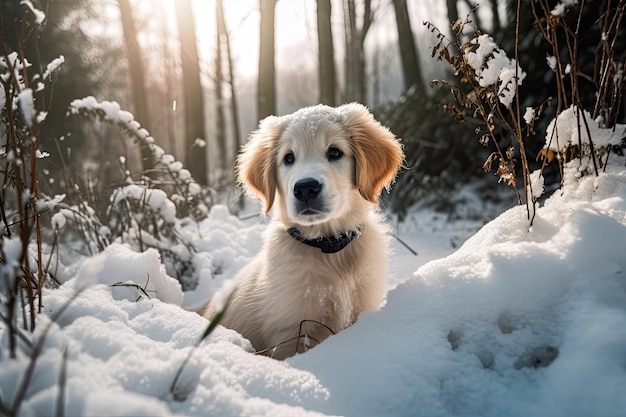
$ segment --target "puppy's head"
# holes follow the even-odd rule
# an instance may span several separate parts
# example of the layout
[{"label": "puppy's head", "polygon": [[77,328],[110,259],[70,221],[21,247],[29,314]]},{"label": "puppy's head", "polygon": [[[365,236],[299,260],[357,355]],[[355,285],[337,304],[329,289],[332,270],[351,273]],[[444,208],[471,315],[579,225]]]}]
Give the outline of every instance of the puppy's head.
[{"label": "puppy's head", "polygon": [[363,207],[365,202],[376,204],[381,190],[391,184],[403,159],[402,147],[391,132],[376,121],[368,110],[360,104],[353,103],[334,108],[321,105],[304,108],[290,115],[279,117],[271,116],[261,121],[259,127],[251,136],[238,158],[238,179],[250,193],[263,201],[265,213],[278,204],[280,217],[287,222],[303,225],[314,225],[354,213],[356,207]]}]

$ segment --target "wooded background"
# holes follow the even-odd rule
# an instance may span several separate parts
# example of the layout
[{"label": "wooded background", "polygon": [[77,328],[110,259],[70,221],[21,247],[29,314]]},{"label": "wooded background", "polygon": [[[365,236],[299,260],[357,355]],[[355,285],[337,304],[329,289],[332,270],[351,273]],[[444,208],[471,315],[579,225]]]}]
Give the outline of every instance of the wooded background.
[{"label": "wooded background", "polygon": [[[418,201],[452,211],[457,186],[482,175],[482,156],[489,151],[481,147],[474,132],[478,122],[469,114],[459,123],[442,110],[451,99],[448,92],[427,87],[432,78],[452,79],[449,69],[431,57],[430,48],[437,41],[422,23],[429,20],[453,40],[449,22],[467,18],[479,31],[491,34],[504,50],[514,51],[516,1],[485,0],[476,6],[468,0],[429,1],[425,0],[146,0],[42,0],[32,2],[48,16],[36,36],[26,37],[23,32],[31,30],[19,0],[2,0],[3,45],[9,52],[18,46],[17,39],[26,39],[27,57],[37,57],[32,67],[38,72],[61,54],[66,59],[53,87],[44,93],[49,114],[40,131],[40,144],[51,156],[40,165],[47,171],[46,191],[63,190],[65,173],[70,165],[94,193],[115,187],[121,177],[118,155],[127,155],[133,176],[150,171],[138,148],[106,124],[79,124],[64,117],[70,100],[92,95],[101,100],[115,100],[132,113],[162,147],[184,163],[198,182],[228,196],[234,185],[233,166],[238,149],[259,120],[269,115],[287,113],[307,105],[320,103],[335,105],[355,101],[368,105],[380,120],[402,139],[406,148],[408,170],[400,176],[395,191],[386,201],[399,214]],[[535,29],[528,1],[523,0],[520,9],[520,65],[529,74],[522,87],[523,105],[541,104],[554,94],[552,76],[546,65],[547,48]],[[580,23],[584,35],[579,48],[592,56],[602,34],[594,23],[601,19],[594,7],[587,7]],[[593,73],[593,61],[579,63],[582,73]],[[529,140],[530,156],[544,141],[540,137],[535,148]],[[207,146],[199,146],[197,139],[202,139]]]}]

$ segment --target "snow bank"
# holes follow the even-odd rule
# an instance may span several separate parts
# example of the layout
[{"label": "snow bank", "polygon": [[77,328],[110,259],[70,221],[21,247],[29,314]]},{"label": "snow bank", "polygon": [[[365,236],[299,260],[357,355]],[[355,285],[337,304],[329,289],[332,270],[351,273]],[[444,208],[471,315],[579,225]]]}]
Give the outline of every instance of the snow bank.
[{"label": "snow bank", "polygon": [[568,192],[554,195],[538,211],[533,227],[528,231],[525,207],[513,208],[485,226],[454,254],[421,267],[408,282],[391,292],[383,312],[362,315],[357,324],[307,353],[288,360],[293,366],[314,373],[331,394],[331,399],[320,411],[347,415],[372,416],[623,416],[626,404],[623,388],[626,384],[626,226],[626,172],[622,166],[617,173],[585,178]]},{"label": "snow bank", "polygon": [[[309,402],[327,400],[328,393],[310,373],[289,368],[286,363],[251,355],[249,342],[231,330],[219,328],[195,351],[180,378],[176,392],[182,398],[175,400],[170,394],[170,386],[180,365],[207,325],[207,321],[198,315],[154,299],[143,299],[138,302],[115,298],[109,286],[97,285],[86,290],[72,302],[49,336],[44,353],[39,360],[27,400],[23,406],[21,415],[54,415],[57,392],[57,384],[63,348],[68,350],[66,415],[95,416],[112,415],[167,416],[171,415],[192,416],[317,415],[302,409],[300,405],[305,399]],[[21,356],[17,361],[5,361],[0,369],[0,393],[3,403],[10,403],[28,359]],[[58,311],[74,293],[73,279],[59,289],[46,293],[46,314]],[[43,314],[39,323],[41,329],[47,320]]]},{"label": "snow bank", "polygon": [[[51,316],[89,282],[96,282],[77,296],[50,331],[19,415],[53,415],[56,406],[63,351],[67,349],[66,415],[302,416],[315,415],[380,416],[623,416],[626,409],[626,265],[626,168],[612,167],[598,177],[566,176],[567,185],[539,208],[530,231],[524,207],[513,208],[486,225],[452,255],[425,264],[414,273],[410,263],[401,272],[394,257],[395,274],[405,278],[390,292],[384,310],[361,315],[357,323],[306,353],[281,362],[251,354],[251,345],[235,332],[220,327],[193,352],[172,395],[169,390],[176,373],[206,327],[206,319],[176,306],[182,293],[166,275],[155,251],[136,253],[121,245],[113,245],[101,254],[85,260],[75,276],[58,289],[44,293],[44,313],[38,317],[37,338]],[[218,205],[204,223],[182,225],[183,233],[197,233],[198,264],[202,282],[191,296],[201,298],[219,287],[260,248],[263,225],[245,226]],[[11,404],[29,361],[29,347],[23,347],[17,360],[7,360],[5,328],[1,328],[0,398],[3,405]],[[110,286],[118,282],[134,283],[138,286]]]},{"label": "snow bank", "polygon": [[197,252],[194,258],[194,267],[198,272],[198,284],[194,291],[185,291],[183,304],[184,308],[191,310],[199,309],[210,301],[212,296],[218,292],[254,255],[260,251],[263,240],[264,225],[257,223],[245,227],[241,221],[230,214],[225,206],[216,205],[211,208],[208,218],[199,224],[189,222],[183,225],[183,234],[192,234],[198,238],[193,242]]},{"label": "snow bank", "polygon": [[141,253],[136,253],[123,244],[112,243],[103,252],[87,259],[82,263],[76,278],[76,285],[80,290],[96,283],[113,286],[115,298],[135,300],[142,297],[157,298],[165,302],[180,305],[183,299],[183,294],[179,281],[167,275],[165,271],[165,267],[161,264],[159,252],[153,248]]}]

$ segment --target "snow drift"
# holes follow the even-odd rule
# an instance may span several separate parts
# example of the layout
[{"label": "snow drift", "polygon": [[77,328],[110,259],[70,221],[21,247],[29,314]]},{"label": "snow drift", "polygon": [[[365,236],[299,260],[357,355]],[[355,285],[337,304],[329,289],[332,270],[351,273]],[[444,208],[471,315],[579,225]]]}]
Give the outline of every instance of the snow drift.
[{"label": "snow drift", "polygon": [[[574,178],[540,207],[530,229],[525,207],[512,208],[488,224],[450,256],[427,263],[411,275],[408,264],[405,268],[405,282],[390,292],[383,311],[363,314],[356,324],[308,352],[282,362],[250,354],[251,345],[235,332],[220,327],[193,353],[172,395],[170,389],[175,373],[207,324],[206,319],[178,307],[180,293],[159,265],[156,253],[136,254],[120,244],[84,262],[76,277],[45,294],[45,313],[39,317],[39,332],[52,315],[71,299],[87,270],[92,270],[99,283],[80,293],[50,331],[20,415],[52,415],[58,394],[63,351],[67,349],[66,414],[71,415],[251,415],[454,416],[623,416],[626,409],[626,282],[626,169],[616,166],[598,177]],[[232,273],[251,255],[264,226],[246,227],[236,221],[208,221],[211,229],[203,229],[204,249],[214,252],[222,270]],[[0,399],[10,405],[30,359],[24,353],[16,360],[4,359],[0,374]],[[157,293],[169,287],[170,299],[136,298],[108,284],[131,281],[143,287],[149,270]],[[237,226],[241,230],[239,243],[231,243],[220,256],[220,242]],[[228,219],[222,208],[214,210],[215,218]]]}]

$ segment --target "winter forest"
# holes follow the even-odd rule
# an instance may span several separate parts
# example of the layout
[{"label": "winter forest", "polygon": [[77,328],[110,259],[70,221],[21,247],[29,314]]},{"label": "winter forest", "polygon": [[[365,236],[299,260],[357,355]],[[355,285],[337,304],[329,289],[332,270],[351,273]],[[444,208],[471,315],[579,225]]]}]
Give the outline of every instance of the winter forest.
[{"label": "winter forest", "polygon": [[[0,325],[0,416],[499,416],[626,416],[626,125],[624,71],[626,60],[626,2],[615,0],[445,0],[0,0]],[[232,277],[260,250],[268,220],[255,200],[244,195],[235,178],[236,155],[263,118],[322,103],[333,106],[361,102],[401,140],[406,158],[392,188],[381,195],[380,210],[391,229],[387,294],[381,310],[361,314],[356,323],[306,352],[281,361],[255,354],[249,340],[195,312],[232,286]]]}]

